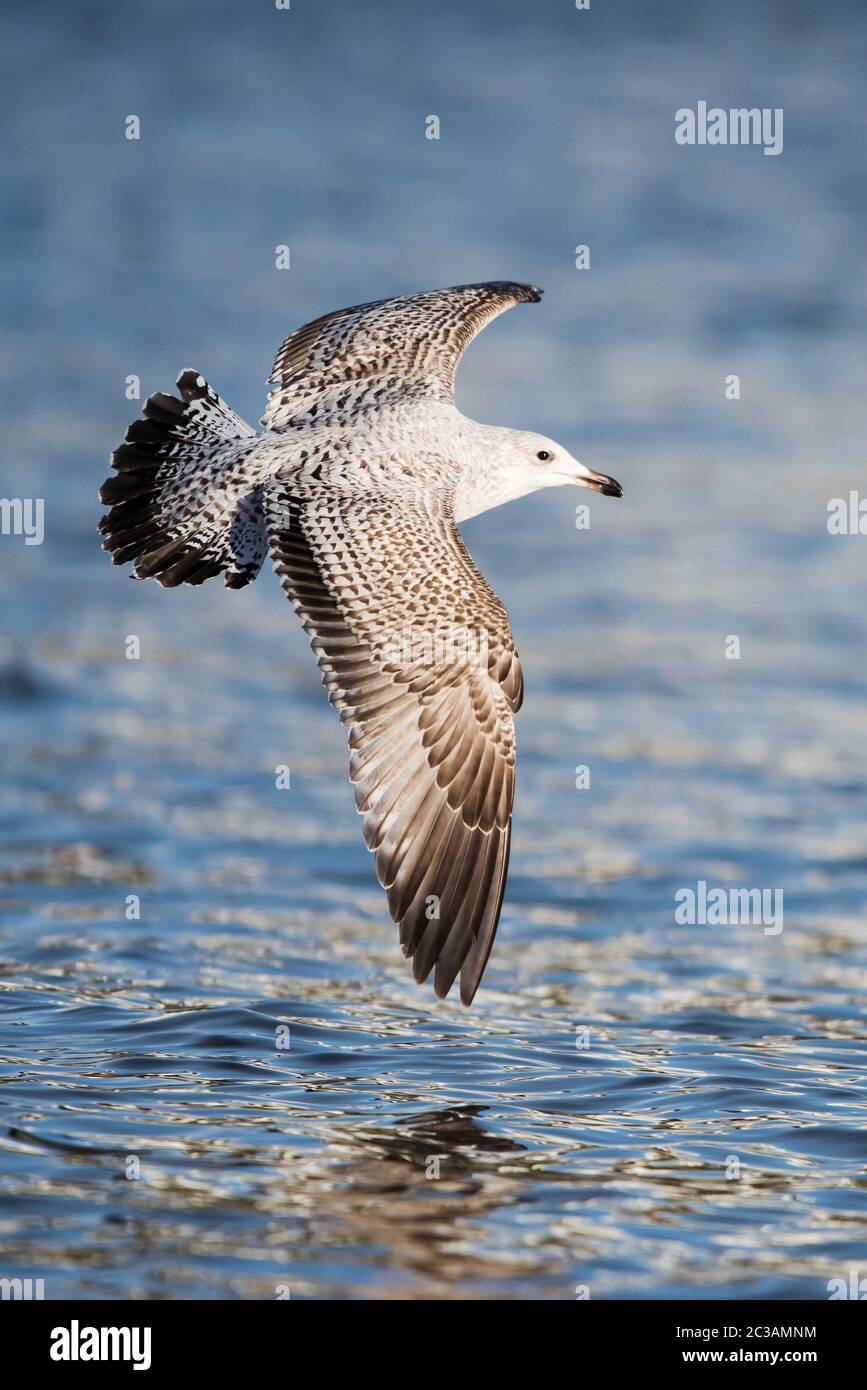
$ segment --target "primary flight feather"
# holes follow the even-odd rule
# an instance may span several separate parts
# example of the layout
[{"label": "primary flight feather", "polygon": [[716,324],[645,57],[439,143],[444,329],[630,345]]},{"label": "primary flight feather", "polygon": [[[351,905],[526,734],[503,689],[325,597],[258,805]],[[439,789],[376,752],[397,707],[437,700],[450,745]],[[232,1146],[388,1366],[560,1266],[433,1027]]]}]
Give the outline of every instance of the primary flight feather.
[{"label": "primary flight feather", "polygon": [[239,419],[194,370],[178,377],[179,398],[154,394],[112,458],[115,471],[99,494],[111,510],[102,518],[103,546],[118,564],[131,560],[136,578],[155,577],[162,585],[197,584],[222,572],[229,587],[242,587],[256,577],[267,552],[311,640],[329,697],[349,731],[350,770],[365,837],[417,982],[434,970],[434,990],[442,998],[459,974],[461,1000],[471,1004],[485,969],[498,923],[507,873],[515,776],[514,712],[521,706],[522,674],[505,610],[464,547],[457,522],[543,487],[572,483],[622,497],[619,483],[587,468],[545,436],[479,424],[454,406],[454,374],[465,347],[490,320],[515,304],[538,302],[542,292],[527,284],[489,282],[382,300],[327,314],[290,334],[276,355],[261,434]]}]

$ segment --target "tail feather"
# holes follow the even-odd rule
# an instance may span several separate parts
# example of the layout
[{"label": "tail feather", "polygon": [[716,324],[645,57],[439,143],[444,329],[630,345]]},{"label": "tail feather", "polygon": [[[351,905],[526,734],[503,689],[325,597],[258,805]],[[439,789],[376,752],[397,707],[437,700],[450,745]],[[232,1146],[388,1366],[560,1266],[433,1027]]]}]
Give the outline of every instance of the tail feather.
[{"label": "tail feather", "polygon": [[111,553],[115,565],[133,561],[136,578],[152,577],[168,588],[182,583],[197,584],[222,572],[229,587],[242,587],[256,577],[267,551],[260,487],[268,473],[251,456],[258,440],[254,430],[227,406],[198,373],[186,369],[177,380],[180,399],[158,392],[147,399],[142,418],[134,422],[111,459],[115,474],[102,485],[100,497],[111,509],[102,519],[103,548]]}]

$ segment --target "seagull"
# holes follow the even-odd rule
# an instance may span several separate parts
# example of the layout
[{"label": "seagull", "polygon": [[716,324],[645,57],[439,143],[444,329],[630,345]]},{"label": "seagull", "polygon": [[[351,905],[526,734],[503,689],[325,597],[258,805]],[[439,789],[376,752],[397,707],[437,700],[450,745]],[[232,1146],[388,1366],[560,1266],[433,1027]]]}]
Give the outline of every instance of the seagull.
[{"label": "seagull", "polygon": [[221,573],[228,588],[242,588],[256,577],[267,554],[308,634],[330,700],[348,731],[351,776],[366,843],[418,984],[434,972],[434,993],[443,999],[459,975],[461,1003],[471,1004],[487,964],[500,915],[508,867],[516,756],[513,716],[522,703],[523,677],[506,610],[473,562],[457,526],[466,519],[542,488],[570,484],[622,498],[620,483],[579,463],[565,448],[541,434],[477,423],[457,410],[453,379],[462,354],[477,333],[506,309],[542,298],[533,285],[494,281],[384,299],[334,311],[299,328],[284,341],[275,359],[260,433],[235,414],[196,371],[184,370],[177,379],[178,396],[153,394],[111,459],[115,472],[101,488],[103,545],[117,565],[133,561],[133,578],[154,578],[165,587],[200,583]]}]

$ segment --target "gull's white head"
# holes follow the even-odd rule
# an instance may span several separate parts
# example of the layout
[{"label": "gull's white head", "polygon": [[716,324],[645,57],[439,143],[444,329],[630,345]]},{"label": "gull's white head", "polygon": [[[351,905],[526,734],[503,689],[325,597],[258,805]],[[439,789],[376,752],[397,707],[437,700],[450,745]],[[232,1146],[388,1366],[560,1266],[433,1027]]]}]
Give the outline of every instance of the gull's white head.
[{"label": "gull's white head", "polygon": [[526,483],[525,493],[543,488],[571,484],[590,489],[608,496],[623,497],[623,489],[615,479],[590,469],[576,459],[562,446],[547,437],[529,431],[509,430],[504,432],[510,437],[508,443],[509,470],[524,478]]},{"label": "gull's white head", "polygon": [[549,438],[529,431],[484,426],[484,460],[480,468],[477,459],[465,471],[456,495],[456,516],[458,521],[544,488],[570,484],[618,498],[623,496],[623,489],[615,479],[592,470],[573,457],[565,448]]}]

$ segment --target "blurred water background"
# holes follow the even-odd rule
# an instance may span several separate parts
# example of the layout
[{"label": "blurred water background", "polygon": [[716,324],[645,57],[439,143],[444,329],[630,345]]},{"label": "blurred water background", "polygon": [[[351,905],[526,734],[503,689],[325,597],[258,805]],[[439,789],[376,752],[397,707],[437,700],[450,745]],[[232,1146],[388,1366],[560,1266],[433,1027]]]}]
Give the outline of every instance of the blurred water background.
[{"label": "blurred water background", "polygon": [[[3,738],[0,972],[0,1275],[44,1277],[47,1297],[304,1298],[567,1298],[722,1297],[827,1298],[827,1280],[867,1268],[865,1034],[867,688],[864,538],[828,535],[827,502],[864,483],[866,13],[859,3],[597,3],[580,13],[566,0],[292,0],[291,11],[233,0],[37,3],[6,12],[3,179],[2,496],[45,498],[45,544],[0,537],[0,726]],[[589,532],[574,528],[575,492],[547,492],[472,521],[465,531],[474,556],[509,608],[526,675],[511,878],[496,948],[472,1011],[413,986],[360,837],[343,742],[298,624],[269,571],[242,593],[133,584],[99,552],[97,487],[137,405],[123,396],[130,373],[148,395],[193,365],[250,421],[258,419],[273,351],[291,328],[333,307],[394,293],[495,277],[542,284],[543,304],[505,315],[467,353],[458,404],[476,418],[543,430],[625,485],[625,502],[593,497]],[[785,109],[784,151],[677,146],[673,111],[698,102]],[[784,891],[785,928],[676,926],[674,894],[698,882]],[[274,270],[276,245],[290,245],[291,271]],[[291,791],[274,788],[276,765],[291,766]],[[575,245],[591,246],[591,269],[575,270]],[[141,140],[123,138],[127,115],[140,116]],[[441,140],[424,139],[427,115],[440,116]],[[724,398],[728,374],[740,375],[741,400]],[[741,660],[725,659],[727,636],[740,636]],[[140,920],[124,918],[128,894],[141,898]],[[125,659],[128,635],[141,638],[141,660]]]}]

